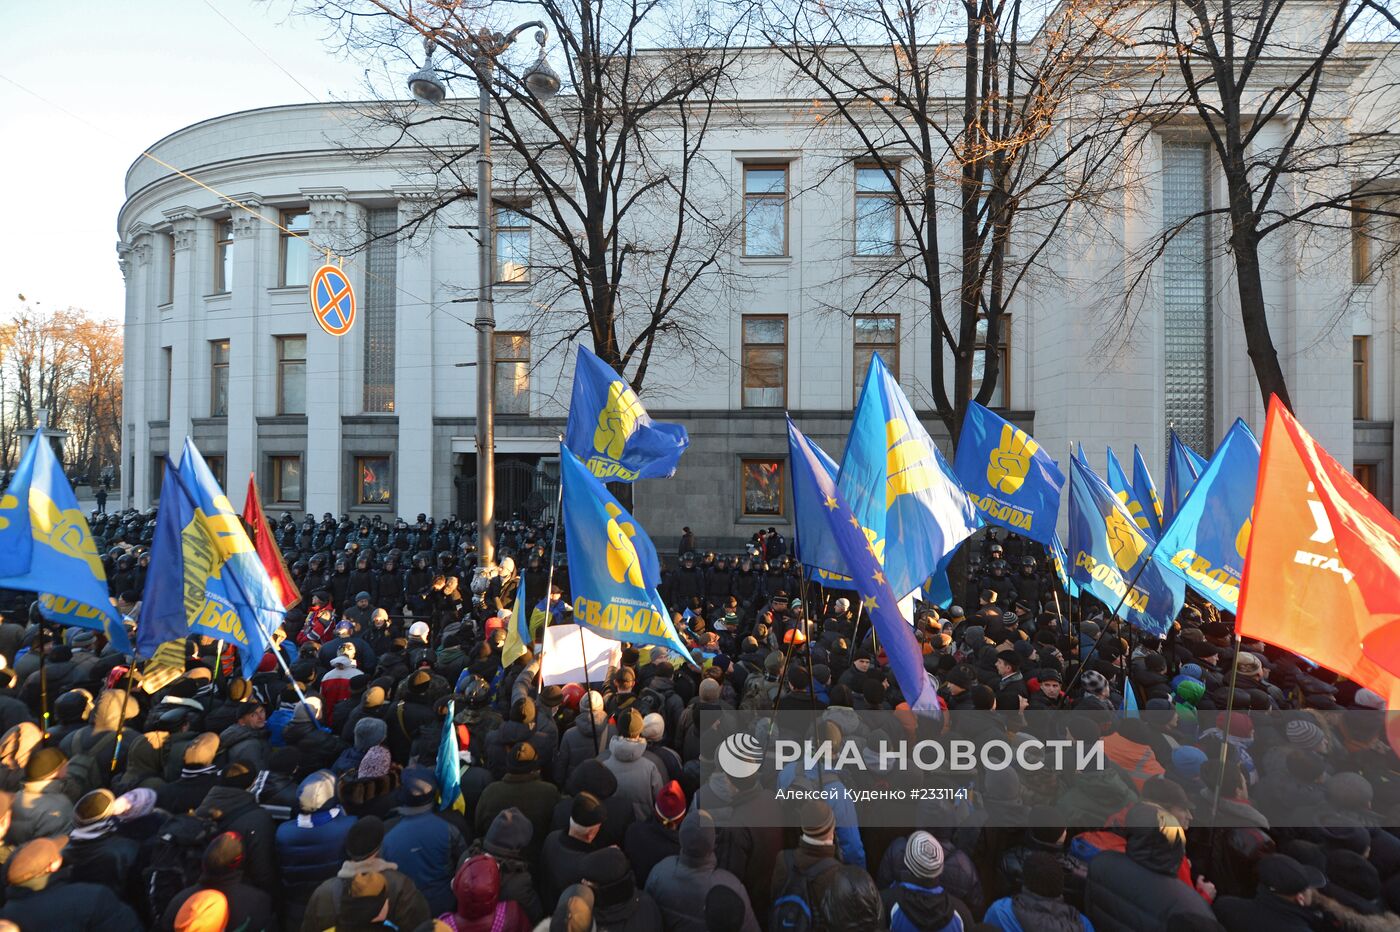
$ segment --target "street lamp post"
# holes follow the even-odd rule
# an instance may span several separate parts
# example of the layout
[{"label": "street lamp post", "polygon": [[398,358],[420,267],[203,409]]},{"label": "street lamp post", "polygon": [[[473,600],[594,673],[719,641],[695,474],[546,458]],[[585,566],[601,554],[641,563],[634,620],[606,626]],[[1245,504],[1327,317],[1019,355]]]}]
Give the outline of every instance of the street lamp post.
[{"label": "street lamp post", "polygon": [[[505,51],[522,32],[533,27],[540,54],[536,62],[521,75],[528,92],[540,102],[552,98],[559,90],[560,80],[548,63],[544,52],[548,27],[541,21],[530,21],[504,34],[484,30],[468,38],[472,48],[466,56],[472,65],[479,86],[478,99],[479,147],[477,163],[478,185],[478,300],[474,326],[477,333],[476,373],[478,568],[495,565],[494,504],[494,342],[495,322],[493,292],[495,255],[494,216],[492,201],[493,172],[490,132],[491,121],[490,90],[494,79],[495,57]],[[409,90],[417,100],[436,105],[447,99],[446,77],[433,67],[431,40],[425,40],[427,58],[423,68],[408,77]]]}]

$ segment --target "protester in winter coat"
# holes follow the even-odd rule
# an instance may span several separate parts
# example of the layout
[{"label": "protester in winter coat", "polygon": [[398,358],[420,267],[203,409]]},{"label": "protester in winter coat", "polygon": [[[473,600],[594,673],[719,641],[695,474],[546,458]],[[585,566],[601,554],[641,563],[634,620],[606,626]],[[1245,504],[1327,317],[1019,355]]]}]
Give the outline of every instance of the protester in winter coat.
[{"label": "protester in winter coat", "polygon": [[1179,915],[1210,916],[1210,908],[1200,894],[1185,885],[1176,875],[1185,850],[1185,835],[1180,825],[1163,811],[1148,804],[1138,804],[1128,811],[1127,852],[1104,851],[1093,858],[1090,864],[1085,911],[1097,932],[1166,932],[1173,917]]},{"label": "protester in winter coat", "polygon": [[124,899],[129,899],[140,887],[134,872],[140,852],[140,843],[117,833],[118,825],[115,808],[116,799],[108,789],[98,789],[85,795],[74,808],[74,827],[63,853],[64,860],[74,874],[85,882],[102,884]]},{"label": "protester in winter coat", "polygon": [[451,879],[466,854],[467,842],[458,829],[434,811],[437,802],[438,786],[434,773],[425,769],[412,769],[404,773],[401,791],[403,797],[398,819],[389,823],[383,846],[384,858],[397,864],[400,870],[414,882],[426,898],[431,912],[435,914],[450,910],[452,905]]},{"label": "protester in winter coat", "polygon": [[399,870],[397,864],[384,859],[381,849],[385,838],[385,824],[375,816],[358,819],[345,836],[344,849],[345,860],[335,876],[321,883],[310,897],[301,928],[303,932],[318,932],[335,926],[338,904],[355,877],[375,872],[385,879],[389,907],[388,917],[401,929],[411,930],[428,921],[431,915],[426,899],[411,879]]},{"label": "protester in winter coat", "polygon": [[[622,845],[632,867],[639,888],[645,888],[653,867],[667,858],[679,854],[680,844],[678,831],[682,820],[686,813],[686,800],[678,782],[672,780],[657,795],[652,814],[647,820],[634,822],[627,827]],[[757,863],[763,869],[763,862],[760,858]]]},{"label": "protester in winter coat", "polygon": [[533,746],[528,742],[522,742],[514,746],[508,772],[502,779],[488,786],[479,799],[474,815],[474,827],[477,834],[484,834],[498,813],[508,808],[518,808],[529,820],[534,828],[533,838],[542,842],[550,829],[552,813],[559,800],[559,792],[556,786],[541,779],[538,760]]},{"label": "protester in winter coat", "polygon": [[59,843],[50,838],[37,838],[21,846],[10,858],[6,872],[5,906],[0,909],[0,920],[8,920],[21,930],[62,930],[66,932],[140,932],[142,925],[133,909],[102,884],[66,881],[67,875],[59,873],[64,861]]},{"label": "protester in winter coat", "polygon": [[529,854],[534,830],[532,825],[520,810],[512,807],[501,811],[491,823],[484,838],[470,848],[470,854],[488,854],[496,861],[500,871],[500,899],[518,902],[530,923],[539,922],[546,914],[532,871],[532,862]]},{"label": "protester in winter coat", "polygon": [[500,898],[500,872],[495,860],[487,855],[476,855],[465,861],[453,877],[451,888],[455,902],[452,910],[438,916],[438,920],[454,932],[529,932],[531,925],[518,903]]},{"label": "protester in winter coat", "polygon": [[625,854],[616,846],[608,846],[585,856],[582,866],[583,879],[594,892],[594,917],[598,932],[648,932],[662,928],[663,924],[659,907],[649,894],[637,888],[632,868]]},{"label": "protester in winter coat", "polygon": [[278,892],[280,872],[277,865],[275,827],[272,815],[260,805],[249,791],[256,777],[244,764],[234,763],[226,767],[218,785],[212,788],[196,810],[196,814],[215,823],[220,832],[233,832],[239,835],[243,848],[243,874],[250,883],[271,894]]},{"label": "protester in winter coat", "polygon": [[729,887],[744,903],[744,920],[740,928],[744,932],[758,932],[759,924],[752,911],[746,891],[733,874],[716,866],[715,849],[715,830],[713,820],[703,809],[694,809],[683,821],[680,830],[680,850],[678,855],[664,859],[652,869],[646,884],[646,891],[661,908],[664,932],[706,932],[704,920],[706,898],[712,888],[719,886]]},{"label": "protester in winter coat", "polygon": [[237,720],[219,735],[221,745],[225,750],[226,759],[230,763],[243,763],[255,772],[267,770],[271,751],[267,726],[268,720],[265,706],[255,700],[240,704]]},{"label": "protester in winter coat", "polygon": [[647,743],[643,735],[643,716],[634,709],[629,709],[619,717],[617,734],[610,739],[604,764],[616,777],[618,784],[617,796],[631,804],[634,818],[645,819],[651,811],[656,795],[665,783],[655,763],[646,756]]},{"label": "protester in winter coat", "polygon": [[1317,891],[1327,884],[1327,877],[1320,871],[1283,854],[1273,854],[1262,859],[1258,866],[1258,889],[1252,899],[1223,896],[1215,903],[1215,915],[1229,932],[1306,932],[1324,927],[1322,918],[1314,906]]},{"label": "protester in winter coat", "polygon": [[819,906],[822,928],[847,930],[851,932],[887,932],[881,920],[883,908],[880,894],[869,874],[862,868],[848,865],[838,868],[825,888]]},{"label": "protester in winter coat", "polygon": [[944,868],[944,851],[942,845],[929,833],[917,830],[907,839],[904,848],[904,865],[909,879],[898,881],[881,894],[884,920],[892,932],[956,932],[972,923],[972,916],[966,905],[946,892],[940,881]]},{"label": "protester in winter coat", "polygon": [[40,748],[31,754],[23,768],[24,782],[12,805],[10,829],[6,840],[12,845],[20,845],[35,838],[60,836],[70,830],[73,816],[73,804],[64,791],[67,761],[62,752],[55,748]]},{"label": "protester in winter coat", "polygon": [[[1059,861],[1048,852],[1038,851],[1031,854],[1025,861],[1022,874],[1023,886],[1019,893],[995,901],[987,910],[983,921],[1006,932],[1094,932],[1094,928],[1083,914],[1064,901],[1064,875]],[[895,927],[891,932],[901,932]]]},{"label": "protester in winter coat", "polygon": [[334,776],[327,771],[319,771],[310,775],[300,784],[297,797],[298,813],[294,819],[279,826],[276,833],[276,846],[284,887],[283,910],[287,923],[294,928],[300,928],[307,902],[320,883],[336,875],[342,863],[345,838],[358,820],[345,812],[338,801]]},{"label": "protester in winter coat", "polygon": [[202,857],[200,875],[197,883],[179,892],[165,908],[154,928],[154,932],[174,932],[177,918],[191,898],[204,891],[212,891],[224,896],[229,916],[224,928],[249,932],[279,932],[278,924],[272,898],[263,890],[244,882],[245,849],[242,839],[234,832],[225,832],[211,840]]},{"label": "protester in winter coat", "polygon": [[540,858],[540,887],[542,900],[547,910],[551,910],[564,889],[582,879],[583,860],[586,855],[603,847],[599,840],[599,831],[605,817],[605,809],[601,800],[589,793],[583,791],[572,798],[568,828],[552,831],[543,842]]}]

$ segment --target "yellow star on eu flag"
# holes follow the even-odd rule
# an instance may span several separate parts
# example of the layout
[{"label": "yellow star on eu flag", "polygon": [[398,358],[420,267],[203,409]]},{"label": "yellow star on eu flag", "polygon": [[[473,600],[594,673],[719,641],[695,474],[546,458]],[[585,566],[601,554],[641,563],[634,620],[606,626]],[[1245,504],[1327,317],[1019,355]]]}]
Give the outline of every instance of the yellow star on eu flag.
[{"label": "yellow star on eu flag", "polygon": [[871,612],[878,607],[878,602],[876,596],[869,596],[863,600],[863,606],[867,612]]},{"label": "yellow star on eu flag", "polygon": [[860,523],[857,517],[852,514],[849,520],[853,527],[860,529]]},{"label": "yellow star on eu flag", "polygon": [[837,500],[831,496],[827,496],[824,503],[829,510],[835,510],[838,506]]},{"label": "yellow star on eu flag", "polygon": [[886,580],[884,574],[878,571],[873,574],[872,578],[877,584],[884,585],[886,584]]}]

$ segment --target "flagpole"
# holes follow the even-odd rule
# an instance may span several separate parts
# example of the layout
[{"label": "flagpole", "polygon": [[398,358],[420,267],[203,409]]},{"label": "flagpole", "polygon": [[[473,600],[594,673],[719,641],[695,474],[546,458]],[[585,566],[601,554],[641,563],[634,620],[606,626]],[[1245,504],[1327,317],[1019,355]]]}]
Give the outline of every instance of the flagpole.
[{"label": "flagpole", "polygon": [[[543,631],[549,624],[552,612],[551,603],[554,573],[557,554],[557,544],[559,523],[562,515],[563,475],[561,458],[555,513],[551,536],[550,557],[544,601],[545,608],[539,644],[539,673],[537,677],[537,686],[542,692],[544,640]],[[527,633],[531,631],[531,617],[527,614],[525,621]],[[562,445],[564,437],[561,433],[558,438]],[[587,681],[587,666],[585,657],[585,678]],[[533,648],[534,638],[532,633],[531,638]],[[527,607],[531,605],[527,600]],[[530,607],[526,611],[533,611]]]},{"label": "flagpole", "polygon": [[1229,695],[1228,697],[1221,743],[1220,766],[1214,792],[1214,798],[1212,810],[1212,817],[1218,810],[1218,804],[1224,777],[1224,765],[1227,756],[1230,719],[1232,714],[1237,680],[1239,656],[1241,652],[1241,643],[1236,632],[1232,632],[1235,640]]},{"label": "flagpole", "polygon": [[49,720],[50,716],[48,700],[48,687],[44,635],[44,623],[41,615],[39,622],[37,637],[39,656],[39,668],[41,695],[42,727],[43,725],[42,742],[47,745],[49,734]]},{"label": "flagpole", "polygon": [[[123,736],[126,718],[125,712],[123,708],[116,737],[111,764],[109,770],[115,774]],[[130,699],[136,663],[134,651],[129,661],[125,690],[127,695],[126,701]]]}]

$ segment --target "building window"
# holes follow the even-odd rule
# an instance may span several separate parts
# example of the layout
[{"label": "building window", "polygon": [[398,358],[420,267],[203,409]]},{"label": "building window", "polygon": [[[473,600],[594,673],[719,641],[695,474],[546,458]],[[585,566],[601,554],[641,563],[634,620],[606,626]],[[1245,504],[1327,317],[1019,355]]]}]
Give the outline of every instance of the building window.
[{"label": "building window", "polygon": [[226,417],[228,412],[229,364],[230,340],[210,341],[210,384],[211,388],[210,417]]},{"label": "building window", "polygon": [[153,457],[151,480],[151,498],[152,502],[158,502],[160,498],[163,484],[166,457],[162,455]]},{"label": "building window", "polygon": [[1211,167],[1214,157],[1205,145],[1190,143],[1167,143],[1163,145],[1162,199],[1163,225],[1173,235],[1163,250],[1162,281],[1164,344],[1165,424],[1173,426],[1182,441],[1195,450],[1214,449],[1213,339],[1213,248],[1211,218],[1205,214],[1211,209]]},{"label": "building window", "polygon": [[165,237],[167,251],[166,249],[164,293],[162,297],[162,304],[173,304],[174,299],[175,269],[176,252],[175,247],[175,237],[172,232]]},{"label": "building window", "polygon": [[355,486],[356,492],[355,505],[392,506],[392,496],[390,466],[390,458],[386,455],[355,456],[355,469],[356,473]]},{"label": "building window", "polygon": [[1353,336],[1353,396],[1354,420],[1365,420],[1370,418],[1370,371],[1369,367],[1370,351],[1370,336]]},{"label": "building window", "polygon": [[225,455],[205,455],[204,458],[207,466],[220,487],[226,489],[226,476]]},{"label": "building window", "polygon": [[530,411],[529,382],[530,344],[529,334],[520,332],[495,332],[495,408],[497,413],[528,415]]},{"label": "building window", "polygon": [[231,219],[222,219],[215,222],[215,244],[214,265],[215,293],[226,293],[232,291],[232,263],[233,223]]},{"label": "building window", "polygon": [[742,323],[742,403],[744,407],[786,407],[787,344],[787,319],[780,316],[744,316]]},{"label": "building window", "polygon": [[[986,405],[992,408],[1005,408],[1009,406],[1011,368],[1010,364],[1011,316],[1004,313],[999,318],[997,352],[998,361],[997,384]],[[973,369],[972,377],[974,396],[979,390],[985,378],[988,344],[988,325],[985,317],[979,317],[976,326],[976,342],[974,346]]]},{"label": "building window", "polygon": [[787,165],[744,165],[744,255],[752,257],[779,257],[788,255],[787,224],[788,170]]},{"label": "building window", "polygon": [[899,378],[899,317],[895,315],[857,315],[854,320],[853,385],[857,399],[874,355],[878,353],[897,382]]},{"label": "building window", "polygon": [[858,165],[856,166],[855,239],[855,252],[857,256],[889,256],[895,253],[898,236],[897,190],[894,181],[896,167],[873,164]]},{"label": "building window", "polygon": [[305,335],[276,336],[277,360],[277,414],[282,415],[302,415],[306,413],[305,394],[306,339]]},{"label": "building window", "polygon": [[168,424],[170,420],[170,397],[173,379],[175,372],[175,352],[173,348],[168,346],[161,346],[160,351],[161,368],[165,369],[165,379],[161,384],[161,390],[160,409],[165,412],[165,419]]},{"label": "building window", "polygon": [[746,517],[779,517],[783,515],[784,462],[779,459],[746,459],[741,459],[741,514]]},{"label": "building window", "polygon": [[1351,222],[1352,278],[1353,284],[1365,284],[1371,280],[1373,260],[1373,250],[1375,238],[1375,227],[1378,217],[1373,213],[1374,203],[1370,198],[1355,198],[1352,203]]},{"label": "building window", "polygon": [[530,251],[530,226],[528,218],[516,209],[498,206],[495,210],[495,258],[497,283],[526,283],[529,279]]},{"label": "building window", "polygon": [[361,305],[363,340],[363,408],[368,413],[392,413],[395,409],[396,326],[396,310],[398,237],[394,235],[398,219],[397,208],[374,208],[367,212],[370,240],[367,251],[368,272],[364,288],[364,299]]},{"label": "building window", "polygon": [[284,230],[280,233],[280,286],[304,286],[310,282],[310,252],[309,233],[311,228],[309,211],[302,210],[283,210],[279,219]]},{"label": "building window", "polygon": [[271,487],[269,491],[269,503],[297,505],[301,503],[303,494],[302,467],[302,458],[298,455],[279,455],[270,457]]},{"label": "building window", "polygon": [[1356,463],[1353,468],[1353,476],[1363,488],[1374,497],[1377,497],[1377,465],[1373,463]]}]

